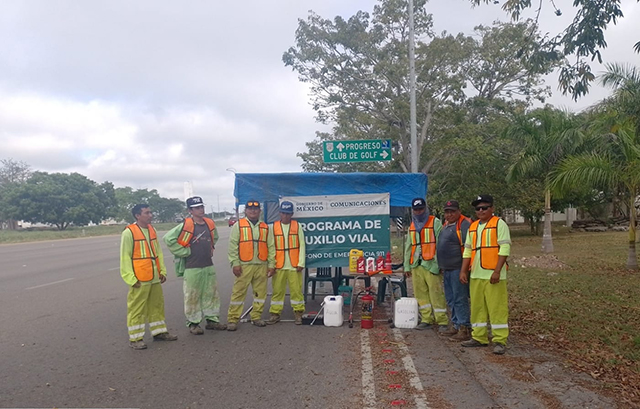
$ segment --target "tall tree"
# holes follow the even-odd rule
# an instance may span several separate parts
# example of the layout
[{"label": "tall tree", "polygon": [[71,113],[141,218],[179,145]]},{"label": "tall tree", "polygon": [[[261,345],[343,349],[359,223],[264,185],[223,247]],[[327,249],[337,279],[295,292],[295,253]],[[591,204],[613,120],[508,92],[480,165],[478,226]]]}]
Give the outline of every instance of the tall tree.
[{"label": "tall tree", "polygon": [[542,251],[549,254],[554,250],[552,237],[551,222],[551,198],[550,175],[556,165],[566,157],[576,152],[583,142],[585,138],[581,122],[578,117],[568,112],[554,109],[549,107],[542,109],[537,109],[527,115],[518,116],[508,130],[510,137],[522,148],[509,168],[506,181],[511,182],[537,176],[543,183],[544,189],[544,210],[545,216],[542,243]]},{"label": "tall tree", "polygon": [[[289,49],[283,56],[284,63],[298,72],[300,80],[311,84],[312,102],[320,122],[333,124],[332,132],[318,133],[314,141],[307,143],[308,152],[297,154],[304,160],[303,169],[310,171],[391,171],[409,172],[410,167],[409,144],[408,34],[406,1],[384,0],[374,7],[373,16],[361,11],[346,21],[338,16],[332,22],[312,13],[306,21],[301,20],[296,35],[296,46]],[[539,55],[549,53],[537,43],[539,36],[529,21],[516,24],[497,24],[491,27],[476,27],[476,39],[459,34],[455,36],[446,33],[436,36],[431,31],[431,16],[424,12],[424,0],[416,3],[416,55],[418,131],[417,146],[421,172],[432,174],[442,152],[437,147],[438,127],[450,127],[444,122],[437,123],[438,112],[461,103],[467,98],[464,89],[470,83],[478,90],[477,100],[489,105],[496,99],[519,97],[543,100],[550,90],[542,85],[542,75],[550,72],[557,60]],[[322,141],[346,139],[392,139],[394,161],[390,163],[326,164],[322,163]],[[469,120],[482,121],[483,103],[477,103]],[[528,59],[513,58],[516,53],[526,52]]]},{"label": "tall tree", "polygon": [[[587,59],[602,61],[601,50],[607,47],[605,32],[610,24],[616,24],[619,19],[623,18],[623,13],[621,7],[621,0],[574,0],[573,4],[577,9],[572,23],[556,36],[545,42],[566,57],[573,56],[574,60],[562,66],[559,79],[561,89],[576,99],[588,93],[590,85],[595,78]],[[510,15],[513,20],[519,20],[524,10],[533,7],[534,3],[530,0],[506,0],[502,8]],[[557,16],[561,15],[562,11],[557,8],[553,0],[544,1],[540,0],[538,4],[536,22],[544,4],[553,8]],[[493,0],[469,0],[474,5],[479,5],[483,3],[498,3]],[[635,52],[640,52],[640,41],[634,45]]]},{"label": "tall tree", "polygon": [[[338,16],[332,22],[312,12],[307,20],[300,20],[296,35],[296,45],[283,54],[283,62],[298,72],[300,80],[311,85],[312,104],[320,122],[334,124],[334,134],[349,139],[391,139],[395,141],[393,154],[400,169],[405,172],[410,169],[409,144],[408,26],[406,1],[387,0],[375,5],[372,16],[361,10],[347,20]],[[428,137],[433,113],[441,104],[462,99],[465,79],[461,64],[469,55],[470,40],[462,36],[441,35],[437,37],[433,34],[431,18],[424,10],[424,0],[417,0],[415,11],[415,34],[419,40],[416,46],[417,97],[419,118],[418,152]],[[388,165],[378,164],[380,170]]]},{"label": "tall tree", "polygon": [[14,218],[36,223],[54,224],[60,231],[66,229],[70,224],[85,225],[91,222],[98,223],[108,217],[112,216],[115,209],[115,196],[113,186],[109,181],[99,184],[78,173],[66,174],[58,173],[34,172],[26,182],[15,186],[7,194],[7,211]]},{"label": "tall tree", "polygon": [[497,22],[490,26],[477,26],[474,30],[474,46],[472,56],[466,63],[469,82],[476,90],[478,94],[476,98],[490,100],[501,98],[509,99],[516,98],[522,98],[529,102],[534,99],[543,102],[551,95],[550,87],[544,85],[542,76],[550,73],[555,67],[560,65],[562,61],[560,54],[543,44],[543,39],[537,30],[535,23],[531,20],[526,20],[518,23],[503,23]]}]

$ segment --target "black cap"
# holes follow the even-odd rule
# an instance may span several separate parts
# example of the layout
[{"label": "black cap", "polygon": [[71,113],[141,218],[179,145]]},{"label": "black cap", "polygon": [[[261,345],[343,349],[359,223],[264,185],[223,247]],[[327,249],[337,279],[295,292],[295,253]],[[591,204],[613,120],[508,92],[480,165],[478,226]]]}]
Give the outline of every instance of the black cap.
[{"label": "black cap", "polygon": [[195,196],[191,197],[186,200],[186,204],[188,208],[203,206],[204,206],[204,204],[202,198],[198,196]]},{"label": "black cap", "polygon": [[412,201],[412,209],[419,210],[417,209],[422,209],[426,208],[426,203],[424,199],[422,198],[414,198]]},{"label": "black cap", "polygon": [[245,205],[246,208],[260,208],[260,204],[259,201],[255,200],[248,200]]},{"label": "black cap", "polygon": [[458,201],[452,200],[448,200],[444,205],[444,210],[459,210],[460,208]]},{"label": "black cap", "polygon": [[490,195],[478,195],[475,200],[471,201],[471,205],[475,207],[476,206],[480,203],[487,203],[491,205],[493,205],[494,201],[493,197]]}]

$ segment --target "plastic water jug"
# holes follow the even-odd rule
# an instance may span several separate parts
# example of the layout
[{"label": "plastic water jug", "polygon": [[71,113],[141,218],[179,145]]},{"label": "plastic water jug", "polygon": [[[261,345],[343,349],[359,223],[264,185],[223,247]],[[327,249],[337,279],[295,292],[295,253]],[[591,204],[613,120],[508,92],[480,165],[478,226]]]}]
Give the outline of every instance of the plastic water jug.
[{"label": "plastic water jug", "polygon": [[324,325],[330,327],[338,327],[342,325],[344,320],[343,317],[343,299],[341,295],[335,296],[326,296],[324,299]]},{"label": "plastic water jug", "polygon": [[412,329],[416,327],[418,323],[418,319],[419,309],[417,299],[410,297],[403,297],[395,302],[394,315],[394,326],[397,328],[403,328]]}]

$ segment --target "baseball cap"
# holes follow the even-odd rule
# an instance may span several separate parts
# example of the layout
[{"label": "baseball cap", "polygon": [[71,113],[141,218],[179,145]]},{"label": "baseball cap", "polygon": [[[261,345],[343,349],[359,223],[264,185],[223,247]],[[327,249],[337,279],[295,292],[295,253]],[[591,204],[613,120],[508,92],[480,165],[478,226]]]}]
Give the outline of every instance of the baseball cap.
[{"label": "baseball cap", "polygon": [[255,200],[248,200],[245,205],[246,208],[260,208],[260,204],[259,201]]},{"label": "baseball cap", "polygon": [[204,204],[202,198],[198,196],[194,196],[187,199],[186,202],[188,208],[203,206],[204,206]]},{"label": "baseball cap", "polygon": [[426,203],[424,199],[422,198],[414,198],[412,201],[412,209],[421,209],[426,208]]},{"label": "baseball cap", "polygon": [[460,208],[458,201],[452,200],[448,200],[450,201],[445,202],[444,206],[444,210],[459,210]]},{"label": "baseball cap", "polygon": [[490,195],[478,195],[475,200],[474,199],[471,203],[472,206],[476,206],[480,203],[487,203],[491,205],[493,205],[494,200],[492,196]]},{"label": "baseball cap", "polygon": [[280,212],[282,213],[289,214],[293,214],[294,212],[294,206],[292,202],[288,201],[283,201],[280,205]]}]

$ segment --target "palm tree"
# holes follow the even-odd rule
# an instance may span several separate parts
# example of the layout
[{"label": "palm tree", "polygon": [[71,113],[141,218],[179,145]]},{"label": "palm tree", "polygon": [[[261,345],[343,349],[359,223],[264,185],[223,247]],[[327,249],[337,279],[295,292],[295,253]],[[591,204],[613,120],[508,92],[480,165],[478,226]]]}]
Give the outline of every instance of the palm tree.
[{"label": "palm tree", "polygon": [[630,119],[635,126],[635,131],[636,135],[640,135],[640,70],[636,67],[613,63],[615,64],[606,64],[607,71],[600,77],[600,81],[603,86],[613,89],[613,93],[611,98],[607,102]]},{"label": "palm tree", "polygon": [[512,165],[508,168],[507,181],[512,182],[529,177],[540,177],[543,181],[545,188],[545,218],[543,231],[542,250],[545,254],[553,252],[553,245],[551,227],[551,193],[549,177],[554,167],[563,159],[574,152],[583,143],[584,135],[579,117],[568,112],[547,107],[547,108],[535,110],[528,115],[517,118],[508,131],[508,135],[521,145],[522,149]]},{"label": "palm tree", "polygon": [[590,144],[592,148],[581,154],[569,157],[561,162],[551,176],[552,186],[560,190],[577,186],[588,186],[601,191],[619,192],[626,201],[629,212],[629,246],[628,257],[626,265],[628,269],[638,270],[638,265],[636,251],[636,218],[635,199],[640,191],[640,140],[634,121],[629,117],[611,108],[610,101],[606,101],[603,105],[606,109],[598,115],[592,123],[591,128],[594,133]]}]

